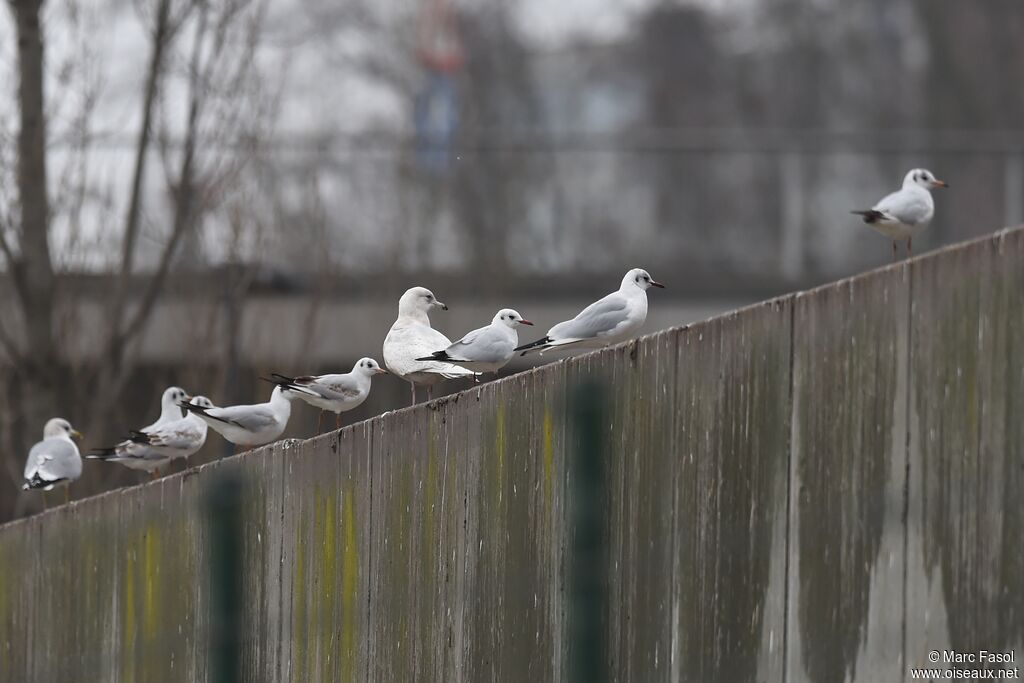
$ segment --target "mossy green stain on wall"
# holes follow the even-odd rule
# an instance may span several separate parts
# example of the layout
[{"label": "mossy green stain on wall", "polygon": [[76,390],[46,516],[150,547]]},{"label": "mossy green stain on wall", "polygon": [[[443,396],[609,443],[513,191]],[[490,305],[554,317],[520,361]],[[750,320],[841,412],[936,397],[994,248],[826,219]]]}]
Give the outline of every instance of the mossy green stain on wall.
[{"label": "mossy green stain on wall", "polygon": [[335,680],[338,655],[333,609],[336,603],[338,574],[337,569],[337,523],[336,514],[337,498],[333,492],[321,495],[318,487],[317,496],[317,522],[319,543],[318,576],[314,584],[318,591],[313,599],[318,615],[318,659],[321,664],[321,673],[326,680]]},{"label": "mossy green stain on wall", "polygon": [[307,609],[306,544],[305,540],[306,524],[304,517],[299,513],[293,548],[294,565],[293,563],[292,599],[291,660],[292,669],[290,678],[297,681],[305,680],[306,672],[305,659],[308,648],[308,632]]},{"label": "mossy green stain on wall", "polygon": [[137,544],[133,538],[127,541],[122,566],[122,582],[121,603],[122,607],[121,636],[121,655],[122,659],[121,678],[124,683],[131,683],[136,680],[135,663],[136,633],[137,635],[136,608],[135,566],[137,559]]},{"label": "mossy green stain on wall", "polygon": [[356,528],[357,523],[354,508],[354,484],[350,483],[345,489],[343,496],[342,533],[344,539],[342,551],[341,630],[341,681],[355,681],[355,673],[358,614],[357,588],[358,584],[358,569],[360,565],[357,541]]},{"label": "mossy green stain on wall", "polygon": [[157,591],[158,570],[160,565],[158,533],[155,525],[151,523],[146,528],[142,543],[142,575],[144,584],[143,599],[143,632],[145,640],[152,641],[157,637],[160,619],[160,606]]}]

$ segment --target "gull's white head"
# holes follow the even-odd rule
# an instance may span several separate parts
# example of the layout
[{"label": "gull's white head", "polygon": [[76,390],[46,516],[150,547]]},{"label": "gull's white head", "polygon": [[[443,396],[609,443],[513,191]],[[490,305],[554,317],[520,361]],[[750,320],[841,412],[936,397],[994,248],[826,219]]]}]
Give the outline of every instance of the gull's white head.
[{"label": "gull's white head", "polygon": [[74,429],[68,421],[62,418],[53,418],[48,420],[44,427],[43,434],[44,439],[47,438],[62,437],[77,440],[81,440],[82,436],[78,431]]},{"label": "gull's white head", "polygon": [[503,324],[513,329],[521,325],[533,326],[533,323],[525,319],[515,310],[506,308],[497,312],[492,321],[494,323],[498,323]]},{"label": "gull's white head", "polygon": [[180,403],[186,403],[192,398],[182,388],[173,386],[167,388],[163,393],[161,399],[161,410],[171,410],[179,407]]},{"label": "gull's white head", "polygon": [[211,400],[204,396],[194,396],[189,402],[190,404],[198,406],[204,408],[211,408],[215,407]]},{"label": "gull's white head", "polygon": [[372,358],[368,357],[364,357],[357,361],[353,368],[352,372],[356,374],[361,374],[367,376],[372,376],[378,374],[386,374],[389,372],[384,369]]},{"label": "gull's white head", "polygon": [[276,385],[271,393],[270,403],[276,403],[282,401],[290,401],[299,398],[300,393],[309,393],[284,387],[280,385]]},{"label": "gull's white head", "polygon": [[633,286],[638,287],[642,290],[646,290],[651,287],[664,288],[664,285],[654,280],[646,270],[639,268],[635,268],[626,273],[622,281],[621,289],[625,289]]},{"label": "gull's white head", "polygon": [[909,171],[905,177],[903,184],[903,188],[914,186],[918,186],[928,190],[941,187],[942,188],[948,187],[947,183],[937,179],[930,170],[917,168]]},{"label": "gull's white head", "polygon": [[430,290],[423,287],[412,287],[403,294],[399,301],[399,315],[412,315],[421,314],[425,315],[431,310],[435,308],[448,309],[446,305],[439,301]]}]

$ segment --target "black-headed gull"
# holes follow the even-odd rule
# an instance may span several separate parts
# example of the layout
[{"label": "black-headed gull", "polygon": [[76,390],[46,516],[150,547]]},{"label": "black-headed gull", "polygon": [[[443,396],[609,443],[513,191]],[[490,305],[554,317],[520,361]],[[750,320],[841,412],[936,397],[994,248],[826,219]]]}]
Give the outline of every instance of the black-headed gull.
[{"label": "black-headed gull", "polygon": [[[207,436],[208,426],[197,414],[189,412],[185,416],[146,430],[132,433],[132,442],[141,444],[171,460],[187,458],[200,450],[204,444]],[[216,407],[206,396],[194,396],[188,404],[203,409],[211,409]]]},{"label": "black-headed gull", "polygon": [[196,415],[235,446],[260,446],[275,441],[283,432],[290,416],[292,400],[297,396],[296,392],[275,385],[269,402],[258,404],[208,408],[190,404],[179,404],[183,408]]},{"label": "black-headed gull", "polygon": [[431,327],[428,312],[436,307],[447,311],[447,306],[436,299],[431,291],[422,287],[414,287],[407,290],[400,299],[398,316],[385,338],[383,346],[383,358],[389,371],[411,383],[412,389],[412,403],[416,403],[416,384],[427,386],[428,400],[432,397],[432,385],[444,379],[473,376],[473,372],[448,363],[416,360],[451,345],[451,341],[445,335]]},{"label": "black-headed gull", "polygon": [[897,258],[897,242],[906,240],[908,256],[912,255],[912,238],[926,228],[934,214],[934,202],[931,193],[931,189],[949,187],[946,182],[937,179],[931,171],[924,169],[913,169],[906,174],[901,189],[886,196],[870,210],[855,210],[850,213],[861,215],[864,221],[880,233],[892,239],[893,259]]},{"label": "black-headed gull", "polygon": [[183,419],[183,411],[179,404],[192,399],[183,388],[172,386],[164,390],[161,397],[161,413],[156,421],[138,430],[131,430],[128,438],[112,446],[102,447],[94,449],[85,457],[89,459],[96,459],[120,464],[130,469],[148,472],[152,479],[159,475],[159,470],[170,462],[171,457],[149,446],[146,438],[139,435],[154,431],[167,424]]},{"label": "black-headed gull", "polygon": [[35,444],[30,450],[24,471],[24,480],[23,489],[49,491],[59,486],[65,488],[65,503],[69,500],[68,485],[82,475],[82,460],[75,440],[81,440],[82,436],[67,420],[60,418],[52,418],[44,425],[43,440]]},{"label": "black-headed gull", "polygon": [[498,311],[489,325],[473,330],[445,349],[436,351],[428,356],[417,358],[418,361],[440,361],[454,364],[477,373],[492,372],[496,373],[507,364],[514,354],[518,341],[517,328],[521,325],[533,325],[531,321],[526,320],[515,310],[506,308]]},{"label": "black-headed gull", "polygon": [[587,307],[572,319],[554,325],[544,338],[514,349],[524,355],[531,352],[542,352],[549,349],[570,346],[582,348],[600,348],[629,338],[641,328],[646,319],[648,304],[646,291],[651,287],[664,288],[662,284],[654,281],[646,270],[635,268],[626,273],[621,282],[619,289]]},{"label": "black-headed gull", "polygon": [[272,373],[272,381],[284,387],[296,390],[297,396],[307,403],[322,410],[318,419],[318,433],[320,432],[323,413],[329,411],[336,413],[336,429],[341,427],[341,413],[353,410],[364,402],[369,395],[373,375],[388,373],[373,358],[365,357],[357,361],[349,373],[291,377],[276,373]]}]

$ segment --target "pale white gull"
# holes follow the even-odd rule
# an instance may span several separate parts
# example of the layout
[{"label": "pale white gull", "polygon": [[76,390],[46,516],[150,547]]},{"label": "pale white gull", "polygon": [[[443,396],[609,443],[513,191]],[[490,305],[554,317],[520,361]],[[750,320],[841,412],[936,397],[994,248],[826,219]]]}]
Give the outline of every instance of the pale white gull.
[{"label": "pale white gull", "polygon": [[428,399],[432,397],[432,385],[446,378],[470,377],[475,374],[471,371],[445,362],[416,360],[451,345],[451,341],[445,335],[431,327],[428,312],[436,307],[447,311],[447,306],[436,299],[431,291],[422,287],[412,287],[400,297],[398,316],[384,340],[383,355],[385,364],[392,373],[410,382],[412,389],[412,403],[416,403],[416,384],[427,386]]}]

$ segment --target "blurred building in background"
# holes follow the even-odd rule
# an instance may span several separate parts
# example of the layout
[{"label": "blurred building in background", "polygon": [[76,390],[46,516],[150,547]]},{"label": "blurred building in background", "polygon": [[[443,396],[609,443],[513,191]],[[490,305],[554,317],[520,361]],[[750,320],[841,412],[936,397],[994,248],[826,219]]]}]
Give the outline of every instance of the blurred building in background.
[{"label": "blurred building in background", "polygon": [[[0,202],[6,240],[0,437],[4,450],[0,520],[36,504],[14,494],[28,444],[37,439],[43,413],[59,410],[100,444],[150,420],[162,385],[173,382],[225,404],[266,395],[259,373],[346,370],[361,355],[377,356],[404,288],[427,285],[453,308],[434,322],[452,337],[486,322],[498,307],[514,306],[544,329],[615,286],[627,268],[642,265],[670,287],[653,295],[648,330],[698,319],[729,308],[887,263],[891,246],[849,214],[898,187],[907,168],[927,166],[952,186],[937,197],[936,220],[915,246],[919,251],[1024,221],[1024,93],[1013,85],[1024,77],[1024,4],[1011,0],[976,3],[935,0],[676,2],[387,0],[226,0],[214,7],[196,0],[104,1],[43,6],[50,254],[55,279],[51,326],[36,330],[17,274],[38,272],[17,175],[20,54],[13,50],[18,14],[6,12],[0,25],[3,78],[9,89],[0,113]],[[394,378],[383,378],[353,420],[405,405],[407,389]],[[82,495],[134,479],[118,467],[90,464],[75,493]],[[298,406],[288,436],[311,434],[316,414]],[[199,459],[219,456],[224,445],[213,437]],[[39,339],[51,339],[53,349],[42,355]]]}]

